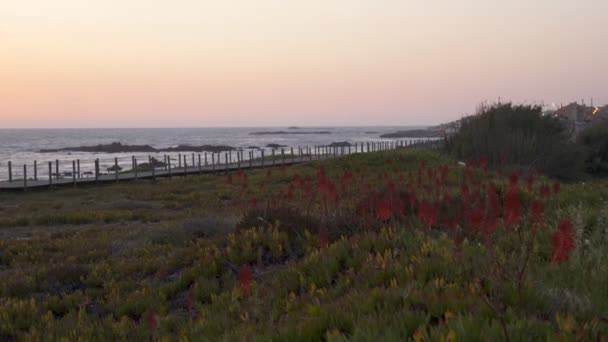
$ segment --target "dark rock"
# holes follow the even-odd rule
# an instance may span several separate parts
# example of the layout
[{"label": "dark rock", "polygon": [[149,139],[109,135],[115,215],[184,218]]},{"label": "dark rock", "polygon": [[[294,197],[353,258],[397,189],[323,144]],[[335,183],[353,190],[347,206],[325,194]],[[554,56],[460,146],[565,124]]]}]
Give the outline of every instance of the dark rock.
[{"label": "dark rock", "polygon": [[69,151],[74,152],[87,152],[110,153],[140,152],[156,152],[156,149],[148,145],[124,145],[119,142],[114,142],[110,144],[101,144],[93,146],[89,146],[71,147],[56,149],[41,149],[40,152],[42,153],[46,153],[65,152]]},{"label": "dark rock", "polygon": [[[116,142],[104,145],[102,144],[91,146],[69,147],[57,149],[41,149],[40,153],[48,153],[65,152],[69,151],[74,152],[109,153],[126,153],[131,152],[135,153],[148,152],[146,153],[169,152],[211,152],[216,153],[235,150],[234,147],[220,145],[216,146],[212,145],[192,146],[188,145],[178,145],[177,147],[173,147],[161,149],[157,149],[148,145],[124,145],[119,142]],[[156,163],[155,166],[165,166]]]},{"label": "dark rock", "polygon": [[217,153],[236,150],[236,148],[230,146],[218,145],[204,145],[200,146],[182,145],[178,145],[177,147],[173,147],[164,149],[160,149],[159,152],[208,152]]},{"label": "dark rock", "polygon": [[283,145],[272,143],[268,144],[267,143],[266,147],[274,149],[284,148],[288,146],[284,145]]},{"label": "dark rock", "polygon": [[331,147],[347,147],[352,145],[348,142],[344,141],[345,142],[333,142],[327,146]]},{"label": "dark rock", "polygon": [[424,129],[419,129],[417,130],[413,130],[401,131],[390,133],[380,135],[380,138],[433,138],[442,137],[439,131],[430,130]]},{"label": "dark rock", "polygon": [[323,134],[331,134],[331,132],[327,131],[265,131],[261,132],[251,132],[250,135],[292,135]]},{"label": "dark rock", "polygon": [[123,168],[117,165],[114,165],[108,168],[107,169],[108,172],[118,172],[116,171],[120,172],[122,169]]}]

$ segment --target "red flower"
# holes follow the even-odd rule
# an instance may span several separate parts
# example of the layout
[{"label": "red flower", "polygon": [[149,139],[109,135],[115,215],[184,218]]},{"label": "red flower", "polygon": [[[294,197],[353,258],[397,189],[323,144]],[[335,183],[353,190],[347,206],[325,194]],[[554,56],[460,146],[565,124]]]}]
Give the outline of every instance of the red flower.
[{"label": "red flower", "polygon": [[555,182],[553,186],[553,191],[555,195],[558,195],[560,192],[560,184],[559,182]]},{"label": "red flower", "polygon": [[390,179],[387,183],[387,188],[389,193],[393,193],[395,190],[395,185],[393,181],[391,180]]},{"label": "red flower", "polygon": [[158,318],[152,309],[147,313],[146,320],[149,331],[153,332],[157,330],[158,326]]},{"label": "red flower", "polygon": [[377,200],[376,203],[375,207],[376,211],[376,215],[379,220],[384,221],[389,220],[393,215],[392,209],[389,201],[385,198],[386,199]]},{"label": "red flower", "polygon": [[487,196],[490,206],[490,207],[494,214],[498,216],[500,212],[500,208],[498,196],[496,193],[496,190],[492,184],[488,187],[487,192]]},{"label": "red flower", "polygon": [[469,195],[469,189],[466,183],[464,181],[461,186],[461,190],[462,198],[465,203],[468,203],[470,198]]},{"label": "red flower", "polygon": [[544,184],[542,184],[540,188],[540,193],[541,197],[545,198],[549,198],[551,194],[551,191],[548,185]]},{"label": "red flower", "polygon": [[479,206],[477,206],[473,208],[471,207],[467,207],[465,214],[467,217],[468,223],[473,227],[479,230],[480,230],[484,227],[482,226],[484,215],[483,209]]},{"label": "red flower", "polygon": [[413,211],[416,204],[417,199],[415,193],[412,191],[410,191],[409,194],[409,203],[412,210]]},{"label": "red flower", "polygon": [[544,218],[544,206],[542,202],[538,199],[534,199],[531,205],[531,218],[532,222],[536,223],[540,223],[543,222]]},{"label": "red flower", "polygon": [[344,190],[346,190],[348,185],[354,178],[353,174],[350,171],[346,170],[342,176],[340,180],[341,183]]},{"label": "red flower", "polygon": [[534,175],[532,170],[530,170],[528,175],[527,182],[527,188],[529,192],[531,192],[533,188],[534,180]]},{"label": "red flower", "polygon": [[479,165],[480,167],[484,172],[486,175],[488,172],[488,163],[486,158],[485,157],[481,157],[479,161]]},{"label": "red flower", "polygon": [[240,270],[239,273],[239,280],[240,288],[244,295],[247,296],[251,295],[252,291],[253,283],[253,275],[250,269],[247,265],[243,265]]},{"label": "red flower", "polygon": [[418,217],[420,221],[427,225],[429,229],[433,226],[437,225],[439,213],[440,208],[439,203],[432,205],[424,201],[419,204],[418,211]]},{"label": "red flower", "polygon": [[506,215],[505,222],[506,226],[510,226],[510,225],[519,223],[522,215],[521,210],[521,206],[519,194],[517,187],[511,187],[508,192],[505,199],[505,217]]},{"label": "red flower", "polygon": [[517,185],[518,180],[518,176],[513,172],[510,176],[509,179],[510,183],[510,187],[513,187]]},{"label": "red flower", "polygon": [[557,230],[553,233],[552,238],[552,264],[557,265],[567,261],[571,253],[575,247],[574,234],[572,226],[568,219],[563,219],[560,224]]}]

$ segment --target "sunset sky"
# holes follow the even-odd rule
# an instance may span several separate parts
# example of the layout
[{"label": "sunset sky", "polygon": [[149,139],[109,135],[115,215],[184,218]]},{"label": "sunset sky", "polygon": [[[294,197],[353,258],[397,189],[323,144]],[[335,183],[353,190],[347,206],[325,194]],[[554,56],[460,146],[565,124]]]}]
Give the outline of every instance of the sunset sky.
[{"label": "sunset sky", "polygon": [[596,104],[608,104],[608,1],[604,0],[284,0],[182,0],[164,1],[142,0],[3,0],[0,6],[0,127],[145,127],[301,125],[306,126],[341,125],[412,125],[433,124],[454,119],[473,110],[482,100],[506,99],[521,103],[587,101],[593,97]]}]

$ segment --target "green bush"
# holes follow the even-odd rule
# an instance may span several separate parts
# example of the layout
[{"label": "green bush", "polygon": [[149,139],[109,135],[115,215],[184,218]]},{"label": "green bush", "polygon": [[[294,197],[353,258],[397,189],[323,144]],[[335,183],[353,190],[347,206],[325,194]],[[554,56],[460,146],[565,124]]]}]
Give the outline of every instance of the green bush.
[{"label": "green bush", "polygon": [[582,176],[583,164],[585,157],[584,150],[569,140],[570,136],[563,124],[555,117],[543,115],[541,107],[528,105],[513,105],[509,103],[498,103],[488,106],[482,105],[475,115],[463,119],[460,131],[448,141],[446,146],[450,153],[456,157],[467,160],[485,160],[490,168],[537,168],[549,176],[567,180],[573,180]]},{"label": "green bush", "polygon": [[595,174],[601,174],[605,175],[608,174],[608,120],[582,131],[577,138],[577,143],[578,143],[586,148],[588,152],[588,157],[585,165],[586,171]]}]

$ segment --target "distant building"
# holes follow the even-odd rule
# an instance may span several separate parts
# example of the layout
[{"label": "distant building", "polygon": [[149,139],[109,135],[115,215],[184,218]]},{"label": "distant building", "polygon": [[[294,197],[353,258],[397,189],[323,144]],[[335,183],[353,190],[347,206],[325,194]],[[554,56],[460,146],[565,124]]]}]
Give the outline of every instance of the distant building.
[{"label": "distant building", "polygon": [[571,103],[556,110],[553,114],[564,121],[568,125],[569,125],[572,131],[573,137],[577,136],[582,131],[587,128],[605,120],[608,120],[608,105],[603,107],[597,107],[582,105],[575,103]]}]

